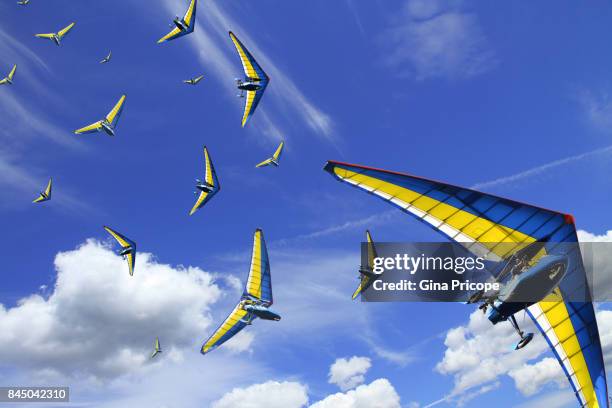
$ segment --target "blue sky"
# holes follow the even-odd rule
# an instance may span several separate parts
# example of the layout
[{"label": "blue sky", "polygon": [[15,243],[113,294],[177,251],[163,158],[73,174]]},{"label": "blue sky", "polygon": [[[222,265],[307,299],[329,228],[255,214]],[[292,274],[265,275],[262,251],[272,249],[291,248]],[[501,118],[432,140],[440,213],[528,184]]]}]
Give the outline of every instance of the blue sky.
[{"label": "blue sky", "polygon": [[[187,1],[162,0],[147,2],[109,0],[105,2],[57,0],[52,4],[34,0],[25,8],[7,1],[0,5],[0,72],[18,63],[14,86],[0,88],[0,167],[3,280],[0,303],[16,316],[0,313],[0,325],[18,324],[19,301],[38,293],[44,301],[58,294],[59,274],[70,279],[99,270],[113,259],[103,225],[109,225],[136,241],[150,263],[137,266],[135,279],[162,264],[176,280],[188,265],[216,279],[203,285],[207,296],[198,331],[166,336],[179,359],[157,363],[160,370],[183,372],[190,379],[154,377],[178,393],[214,365],[239,367],[215,388],[195,395],[208,405],[233,389],[273,380],[302,384],[311,404],[343,390],[328,382],[328,370],[335,359],[362,356],[371,360],[363,385],[387,378],[405,407],[414,402],[424,406],[454,392],[459,376],[469,369],[441,372],[451,328],[464,328],[476,347],[483,329],[502,336],[505,329],[467,327],[472,308],[461,305],[400,304],[374,305],[351,302],[363,231],[369,227],[376,241],[439,240],[435,233],[380,201],[336,182],[321,170],[326,160],[340,160],[405,172],[464,185],[575,215],[579,228],[599,236],[612,228],[610,171],[612,152],[612,55],[609,51],[611,6],[601,0],[579,8],[570,2],[508,5],[446,1],[359,2],[347,1],[276,2],[200,1],[195,33],[159,46],[155,41],[167,32],[172,18],[185,12]],[[280,323],[256,322],[244,350],[203,357],[196,350],[238,297],[235,278],[246,278],[252,234],[256,227],[263,228],[270,250],[277,312],[284,316]],[[0,366],[8,378],[27,378],[36,373],[73,386],[75,400],[95,406],[130,401],[140,405],[138,387],[123,389],[117,383],[147,384],[150,372],[125,368],[110,374],[43,358],[32,363],[17,359]],[[496,401],[508,406],[555,400],[558,407],[575,402],[563,382],[559,390],[554,371],[534,394],[526,396],[503,369],[496,377],[459,391],[440,406],[479,406]],[[256,113],[244,129],[239,126],[244,102],[235,97],[234,78],[243,76],[240,62],[226,31],[233,30],[272,78]],[[223,190],[203,209],[190,218],[195,178],[203,176],[202,146],[208,146]],[[74,136],[73,131],[104,116],[123,92],[128,96],[115,138],[100,134]],[[56,31],[74,20],[77,24],[59,48],[33,34]],[[271,155],[281,138],[287,142],[280,168],[255,169],[255,164]],[[53,201],[36,206],[29,204],[51,175],[55,183]],[[530,358],[512,362],[516,369],[551,355],[538,345]],[[205,74],[198,87],[185,86],[181,80]],[[134,340],[129,349],[134,355],[149,351]],[[58,252],[79,261],[57,264]],[[111,49],[114,57],[109,64],[97,64]],[[101,265],[83,256],[93,250]]]}]

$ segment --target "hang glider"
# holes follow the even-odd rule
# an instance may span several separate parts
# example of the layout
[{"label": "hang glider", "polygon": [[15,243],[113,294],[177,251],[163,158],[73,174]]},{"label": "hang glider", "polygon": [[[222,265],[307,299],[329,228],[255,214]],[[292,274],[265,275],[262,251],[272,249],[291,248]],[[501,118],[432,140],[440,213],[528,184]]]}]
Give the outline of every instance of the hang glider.
[{"label": "hang glider", "polygon": [[152,359],[162,352],[162,351],[158,337],[156,337],[154,345],[154,350],[150,358]]},{"label": "hang glider", "polygon": [[236,79],[236,85],[240,92],[239,96],[245,98],[245,106],[242,121],[243,128],[254,112],[258,105],[269,82],[269,78],[248,50],[230,30],[229,35],[233,42],[240,57],[243,67],[245,79]]},{"label": "hang glider", "polygon": [[126,95],[122,95],[119,100],[108,114],[102,119],[94,123],[79,129],[78,129],[73,133],[78,134],[84,134],[98,132],[103,131],[110,136],[114,136],[116,127],[119,119],[121,115],[126,97]]},{"label": "hang glider", "polygon": [[204,75],[202,75],[186,80],[182,81],[187,84],[194,85],[198,84],[204,77]]},{"label": "hang glider", "polygon": [[15,64],[12,68],[11,70],[6,77],[0,80],[0,85],[6,84],[10,84],[9,85],[13,83],[13,79],[16,71],[17,65]]},{"label": "hang glider", "polygon": [[220,191],[220,185],[213,164],[206,146],[204,148],[205,170],[205,177],[203,181],[196,179],[196,189],[195,194],[199,194],[197,199],[189,214],[192,215],[199,209],[203,207],[212,197]]},{"label": "hang glider", "polygon": [[[540,241],[577,243],[575,223],[572,216],[476,191],[414,176],[352,164],[330,161],[324,169],[339,180],[377,196],[398,207],[452,240],[461,243],[473,252],[481,254],[489,259],[507,260],[523,245]],[[607,384],[601,344],[592,301],[575,302],[567,300],[569,290],[562,280],[557,289],[541,301],[528,307],[527,311],[546,340],[558,360],[570,383],[581,407],[608,407]],[[524,341],[527,337],[518,328],[512,316],[501,316],[500,320],[509,319]],[[517,245],[502,245],[498,243],[508,243]],[[578,256],[577,264],[583,262]]]},{"label": "hang glider", "polygon": [[211,336],[202,346],[201,353],[205,354],[215,349],[234,336],[245,327],[251,324],[258,317],[265,320],[279,321],[281,316],[269,309],[273,302],[271,277],[269,260],[262,229],[257,229],[254,234],[254,239],[250,270],[243,293],[239,301],[230,314]]},{"label": "hang glider", "polygon": [[360,276],[360,284],[354,292],[352,296],[352,301],[361,294],[371,286],[377,277],[373,271],[374,260],[377,256],[376,249],[372,238],[369,230],[366,230],[367,256],[367,261],[366,265],[362,265],[359,270]]},{"label": "hang glider", "polygon": [[46,187],[44,191],[40,192],[38,197],[34,200],[33,199],[33,203],[38,203],[51,200],[52,186],[52,178],[50,178]]},{"label": "hang glider", "polygon": [[30,1],[31,0],[20,0],[16,3],[19,5],[23,5],[23,6],[27,5]]},{"label": "hang glider", "polygon": [[99,63],[102,64],[108,63],[111,59],[112,55],[112,51],[109,51],[108,55],[101,60],[100,61]]},{"label": "hang glider", "polygon": [[191,0],[188,8],[183,18],[175,17],[173,24],[174,28],[166,35],[159,40],[158,39],[158,43],[173,40],[188,34],[194,31],[196,19],[196,12],[197,0]]},{"label": "hang glider", "polygon": [[48,39],[52,41],[58,46],[60,46],[62,40],[74,26],[76,22],[73,22],[67,26],[56,33],[40,34],[35,34],[35,37]]},{"label": "hang glider", "polygon": [[284,146],[284,141],[281,141],[275,152],[272,157],[269,158],[263,161],[256,165],[257,168],[272,165],[276,167],[280,166],[279,165],[279,160],[283,150]]},{"label": "hang glider", "polygon": [[136,252],[136,243],[132,241],[123,235],[114,230],[107,226],[104,226],[104,228],[109,234],[115,238],[120,245],[122,249],[118,251],[118,254],[122,256],[126,260],[128,264],[129,275],[133,276],[135,264]]}]

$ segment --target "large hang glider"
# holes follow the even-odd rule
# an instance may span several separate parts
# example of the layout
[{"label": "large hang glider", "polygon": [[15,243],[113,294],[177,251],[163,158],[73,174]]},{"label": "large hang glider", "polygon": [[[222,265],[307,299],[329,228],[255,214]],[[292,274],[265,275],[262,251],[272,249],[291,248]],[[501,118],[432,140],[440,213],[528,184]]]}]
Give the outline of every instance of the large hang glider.
[{"label": "large hang glider", "polygon": [[251,324],[258,317],[265,320],[277,321],[281,319],[279,315],[269,309],[273,302],[271,277],[269,260],[262,230],[258,228],[254,234],[254,240],[250,270],[243,294],[235,307],[225,320],[202,346],[201,353],[206,354],[213,350],[234,336],[245,327]]},{"label": "large hang glider", "polygon": [[203,181],[196,179],[196,189],[195,194],[199,195],[189,214],[192,215],[199,209],[205,205],[212,197],[220,191],[220,184],[207,148],[204,145],[205,173],[205,177]]},{"label": "large hang glider", "polygon": [[9,85],[13,83],[13,79],[16,71],[17,65],[15,64],[10,71],[6,77],[0,80],[0,85],[9,84]]},{"label": "large hang glider", "polygon": [[58,46],[60,46],[62,40],[74,26],[76,22],[73,22],[67,26],[56,33],[39,34],[35,34],[35,37],[48,39],[52,41]]},{"label": "large hang glider", "polygon": [[196,18],[196,12],[197,0],[191,0],[188,8],[183,18],[176,17],[173,21],[174,28],[166,35],[157,41],[159,43],[172,40],[188,34],[194,31]]},{"label": "large hang glider", "polygon": [[373,271],[374,258],[376,258],[377,254],[375,246],[369,230],[366,230],[367,254],[367,264],[361,266],[359,270],[360,276],[360,284],[354,292],[352,296],[353,300],[362,293],[370,287],[376,279],[376,276]]},{"label": "large hang glider", "polygon": [[279,166],[279,160],[283,150],[284,146],[284,141],[281,141],[281,142],[274,153],[273,156],[263,161],[256,165],[256,167],[262,167],[271,165],[277,167]]},{"label": "large hang glider", "polygon": [[239,97],[245,97],[245,106],[242,121],[243,128],[254,112],[269,82],[269,78],[248,50],[230,30],[229,34],[234,44],[242,62],[245,78],[244,80],[236,79],[236,85],[240,92]]},{"label": "large hang glider", "polygon": [[118,123],[118,121],[121,115],[126,97],[126,95],[122,95],[119,100],[108,114],[102,119],[92,124],[76,130],[74,133],[77,134],[84,134],[98,132],[103,131],[110,136],[115,136],[115,129]]},{"label": "large hang glider", "polygon": [[136,243],[123,235],[107,226],[104,226],[104,228],[109,234],[115,238],[120,245],[122,249],[117,253],[120,255],[127,261],[128,265],[129,275],[133,277],[135,263],[136,253]]},{"label": "large hang glider", "polygon": [[[473,190],[409,175],[352,164],[330,161],[324,169],[338,179],[377,196],[398,207],[452,240],[461,243],[472,251],[512,264],[513,255],[518,254],[524,260],[532,257],[543,248],[534,243],[578,243],[573,216],[506,199]],[[581,407],[608,407],[607,384],[601,344],[590,292],[586,287],[588,301],[569,301],[574,286],[568,287],[564,278],[555,289],[539,302],[521,305],[531,317],[548,343],[569,381]],[[509,320],[522,338],[516,348],[524,347],[531,339],[519,329],[513,314],[519,311],[513,303],[495,301],[488,316],[493,323]],[[548,256],[531,269],[529,273],[547,273],[551,280],[568,272],[566,260]],[[579,255],[576,262],[582,264]]]},{"label": "large hang glider", "polygon": [[50,178],[46,187],[45,190],[39,193],[39,197],[33,200],[33,203],[38,203],[51,200],[52,186],[52,178]]}]

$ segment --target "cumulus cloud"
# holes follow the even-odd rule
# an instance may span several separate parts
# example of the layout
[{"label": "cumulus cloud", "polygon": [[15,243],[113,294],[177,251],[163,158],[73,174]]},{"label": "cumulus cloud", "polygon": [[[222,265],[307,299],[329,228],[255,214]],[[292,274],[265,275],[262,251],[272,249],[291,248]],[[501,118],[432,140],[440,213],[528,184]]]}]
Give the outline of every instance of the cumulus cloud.
[{"label": "cumulus cloud", "polygon": [[413,76],[419,80],[438,77],[458,78],[475,76],[488,70],[496,64],[496,59],[479,25],[476,15],[464,10],[454,2],[443,0],[408,0],[403,9],[395,19],[391,27],[385,32],[384,41],[390,47],[386,59],[388,64],[399,69],[403,75]]},{"label": "cumulus cloud", "polygon": [[543,385],[552,382],[558,383],[560,389],[566,387],[566,378],[560,367],[558,362],[555,358],[547,357],[534,364],[524,364],[520,367],[513,369],[508,372],[509,376],[514,380],[516,388],[525,396],[529,396],[533,395],[541,389]]},{"label": "cumulus cloud", "polygon": [[178,268],[156,262],[150,253],[138,253],[134,277],[129,277],[124,260],[97,241],[90,240],[74,250],[60,253],[54,258],[58,281],[48,296],[34,294],[22,299],[13,307],[0,306],[0,361],[35,372],[47,371],[69,376],[100,378],[114,378],[147,364],[155,336],[159,336],[167,355],[198,344],[211,324],[209,307],[220,298],[221,292],[212,280],[212,275],[198,268]]},{"label": "cumulus cloud", "polygon": [[371,366],[370,358],[354,356],[349,359],[343,358],[338,359],[330,366],[329,375],[329,383],[335,384],[343,391],[351,389],[363,383],[365,379],[364,376]]},{"label": "cumulus cloud", "polygon": [[267,382],[250,386],[245,388],[235,388],[213,404],[212,408],[300,408],[305,406],[308,402],[307,387],[297,382],[284,381],[286,382],[268,381]]},{"label": "cumulus cloud", "polygon": [[[549,349],[542,336],[536,336],[529,346],[523,349],[515,351],[513,346],[519,338],[510,324],[504,324],[492,325],[486,318],[481,311],[475,310],[471,315],[467,325],[454,328],[448,331],[444,343],[447,347],[443,359],[437,364],[436,369],[440,373],[454,376],[455,384],[450,396],[457,396],[472,388],[496,381],[498,377],[521,367],[529,361],[538,357]],[[534,332],[536,329],[529,318],[523,319],[519,317],[519,321],[524,330]]]},{"label": "cumulus cloud", "polygon": [[400,398],[396,391],[390,382],[384,378],[380,378],[369,384],[360,385],[356,388],[345,393],[338,393],[327,396],[326,398],[311,405],[311,408],[400,408]]}]

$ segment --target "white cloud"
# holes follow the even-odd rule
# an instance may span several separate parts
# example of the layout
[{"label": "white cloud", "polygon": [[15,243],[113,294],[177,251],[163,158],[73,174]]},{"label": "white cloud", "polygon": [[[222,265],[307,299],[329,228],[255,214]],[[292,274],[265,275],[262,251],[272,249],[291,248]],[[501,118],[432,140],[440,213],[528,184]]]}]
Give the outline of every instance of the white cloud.
[{"label": "white cloud", "polygon": [[311,405],[311,408],[400,408],[400,398],[395,389],[387,379],[383,378],[376,380],[369,384],[360,385],[356,388],[345,393],[338,393],[327,396],[326,398]]},{"label": "white cloud", "polygon": [[403,10],[395,18],[391,27],[385,33],[383,39],[388,45],[390,49],[386,58],[388,64],[399,69],[401,74],[413,76],[419,80],[438,77],[454,78],[471,77],[487,71],[496,64],[496,60],[480,27],[475,14],[464,11],[456,2],[441,0],[410,0],[405,3]]},{"label": "white cloud", "polygon": [[597,93],[587,90],[582,90],[577,93],[578,101],[582,107],[588,123],[597,129],[607,132],[612,131],[612,101],[608,92],[602,91]]},{"label": "white cloud", "polygon": [[559,363],[555,358],[547,357],[534,364],[524,364],[520,367],[511,370],[507,373],[514,381],[517,389],[525,396],[530,396],[536,393],[546,384],[550,382],[556,382],[560,388],[565,388],[567,380],[564,374],[560,368]]},{"label": "white cloud", "polygon": [[349,359],[343,358],[338,359],[330,366],[329,375],[329,383],[335,384],[343,391],[351,389],[363,383],[365,379],[364,376],[371,366],[370,358],[354,356]]},{"label": "white cloud", "polygon": [[300,408],[305,406],[308,402],[307,387],[297,382],[284,381],[286,382],[269,381],[261,384],[257,384],[244,388],[235,388],[213,404],[212,408]]},{"label": "white cloud", "polygon": [[159,336],[167,356],[172,350],[197,349],[196,343],[202,339],[211,324],[209,308],[222,294],[212,280],[212,276],[198,268],[180,269],[156,262],[150,254],[138,253],[134,277],[129,277],[124,260],[94,240],[89,240],[75,250],[59,253],[54,260],[58,278],[49,297],[34,294],[20,300],[16,306],[7,308],[0,304],[0,359],[5,363],[36,372],[47,370],[69,376],[100,378],[113,378],[137,369],[147,363],[155,336]]},{"label": "white cloud", "polygon": [[[514,350],[514,345],[518,340],[518,336],[510,324],[502,324],[492,325],[481,311],[475,310],[470,316],[469,323],[465,326],[459,326],[448,331],[445,340],[446,349],[443,359],[437,364],[436,369],[440,373],[454,376],[454,387],[449,396],[454,397],[459,396],[472,388],[494,382],[501,376],[521,367],[527,362],[538,357],[549,349],[542,336],[536,335],[533,341],[528,346],[520,350]],[[517,318],[523,330],[535,333],[536,329],[528,316],[524,320],[519,314]]]}]

